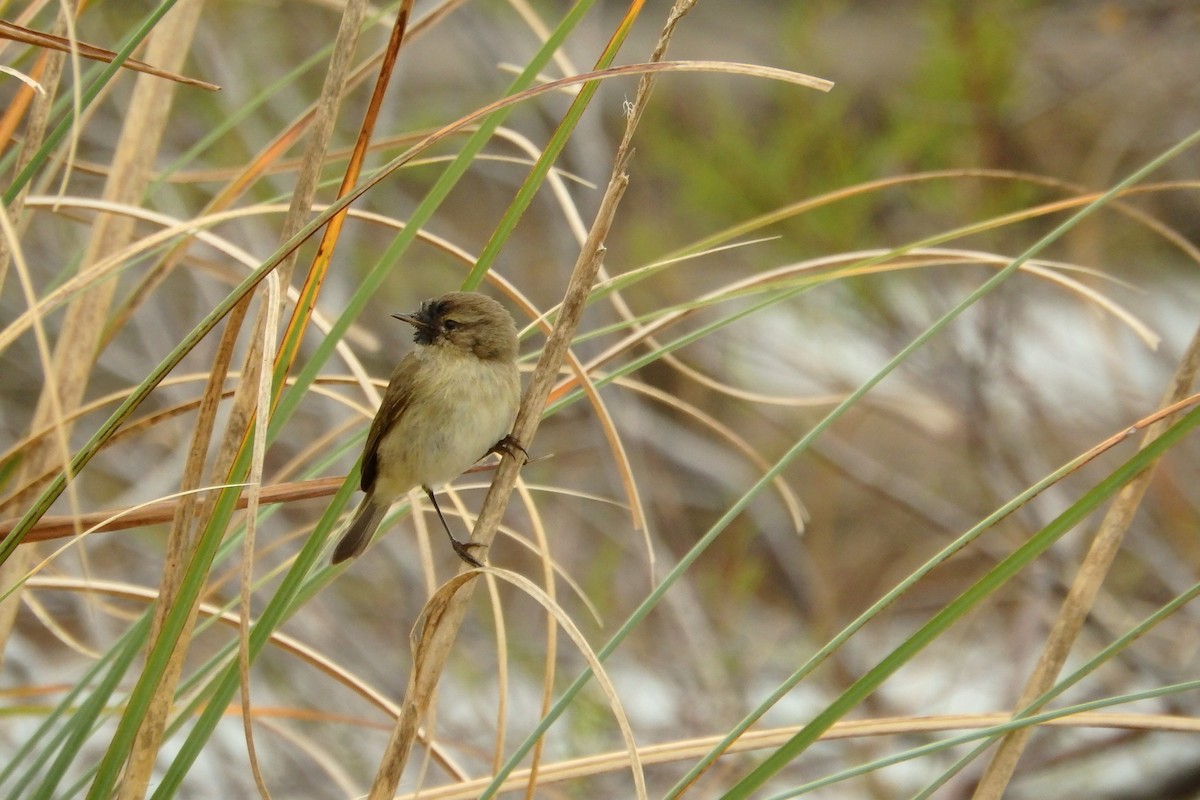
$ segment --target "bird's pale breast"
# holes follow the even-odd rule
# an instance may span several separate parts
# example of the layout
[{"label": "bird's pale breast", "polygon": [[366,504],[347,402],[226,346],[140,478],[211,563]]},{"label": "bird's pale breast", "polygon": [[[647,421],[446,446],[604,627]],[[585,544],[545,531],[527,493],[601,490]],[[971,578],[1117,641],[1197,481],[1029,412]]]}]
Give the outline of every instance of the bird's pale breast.
[{"label": "bird's pale breast", "polygon": [[439,486],[458,476],[486,454],[491,447],[510,432],[519,402],[520,388],[519,374],[514,364],[486,360],[440,348],[420,348],[420,379],[425,388],[418,393],[421,399],[410,403],[380,443],[380,472],[376,478],[375,491],[378,498],[391,500],[417,486]]}]

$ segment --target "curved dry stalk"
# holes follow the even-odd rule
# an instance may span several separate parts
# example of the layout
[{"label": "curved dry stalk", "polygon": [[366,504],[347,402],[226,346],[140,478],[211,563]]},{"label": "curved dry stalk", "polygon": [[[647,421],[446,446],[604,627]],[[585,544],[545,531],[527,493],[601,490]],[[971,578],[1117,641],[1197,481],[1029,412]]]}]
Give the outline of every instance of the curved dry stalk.
[{"label": "curved dry stalk", "polygon": [[[615,383],[649,397],[674,409],[704,426],[734,447],[764,473],[772,465],[737,432],[706,412],[676,396],[643,382],[628,378],[618,378]],[[796,494],[781,476],[772,481],[781,500],[785,506],[797,535],[803,532],[807,515],[802,503]]]},{"label": "curved dry stalk", "polygon": [[[461,590],[479,574],[509,582],[517,587],[543,607],[554,621],[569,635],[596,675],[598,684],[608,700],[626,744],[625,755],[633,776],[637,798],[647,797],[638,746],[634,740],[632,731],[618,695],[597,655],[565,611],[529,579],[515,573],[491,567],[484,567],[478,570],[465,571],[441,586],[425,607],[414,629],[412,646],[415,664],[419,664],[430,646],[437,646],[436,638],[443,627],[439,620],[450,611],[451,604],[461,595]],[[401,721],[406,716],[402,708]]]},{"label": "curved dry stalk", "polygon": [[[115,52],[77,40],[70,40],[63,37],[27,28],[0,19],[0,38],[24,43],[50,50],[75,53],[84,58],[110,64],[117,56]],[[219,91],[221,87],[211,83],[159,68],[133,58],[126,58],[120,67],[190,86],[211,91]]]},{"label": "curved dry stalk", "polygon": [[[802,274],[828,270],[836,272],[818,278],[825,281],[848,277],[957,262],[1002,268],[1012,260],[998,255],[975,251],[944,248],[918,248],[904,251],[877,249],[827,256],[786,265],[762,272],[734,281],[643,323],[589,361],[584,369],[590,374],[609,362],[639,346],[653,346],[659,333],[714,304],[757,291]],[[1088,270],[1082,267],[1043,260],[1032,260],[1020,266],[1023,271],[1057,282],[1106,310],[1129,328],[1153,349],[1159,341],[1158,335],[1120,305],[1096,291],[1068,277],[1057,274],[1056,269]],[[688,366],[672,353],[665,353],[663,359],[688,377],[709,388],[738,399],[784,406],[810,406],[830,403],[832,397],[801,398],[753,392],[725,384]],[[555,388],[553,396],[558,397],[574,386],[574,379],[568,379]]]},{"label": "curved dry stalk", "polygon": [[[253,584],[253,570],[259,505],[262,487],[263,467],[267,445],[267,424],[259,424],[254,427],[252,434],[252,454],[246,494],[247,508],[239,599],[241,608],[239,625],[238,654],[240,693],[242,706],[243,728],[248,758],[255,783],[264,800],[269,800],[270,794],[259,764],[254,740],[250,677],[251,658],[250,653],[251,607]],[[277,270],[268,276],[263,304],[265,312],[259,356],[256,406],[262,410],[269,407],[272,392],[271,363],[272,354],[276,351],[276,340],[281,308],[280,274]]]},{"label": "curved dry stalk", "polygon": [[[555,564],[551,556],[550,544],[546,529],[528,486],[523,481],[519,481],[516,488],[528,515],[537,543],[537,550],[541,553],[542,575],[542,590],[551,603],[558,604],[555,576]],[[551,615],[546,616],[546,639],[542,682],[543,690],[541,713],[546,714],[552,706],[558,653],[557,636],[558,627]],[[542,760],[544,741],[539,741],[530,755],[529,779],[526,790],[526,798],[532,798],[537,787],[537,780]],[[501,754],[497,747],[497,759],[493,765],[493,773],[502,766]]]},{"label": "curved dry stalk", "polygon": [[35,594],[27,591],[22,593],[21,599],[25,606],[54,638],[65,647],[91,661],[97,661],[103,657],[103,653],[88,647],[62,625],[61,615],[53,613],[44,607]]}]

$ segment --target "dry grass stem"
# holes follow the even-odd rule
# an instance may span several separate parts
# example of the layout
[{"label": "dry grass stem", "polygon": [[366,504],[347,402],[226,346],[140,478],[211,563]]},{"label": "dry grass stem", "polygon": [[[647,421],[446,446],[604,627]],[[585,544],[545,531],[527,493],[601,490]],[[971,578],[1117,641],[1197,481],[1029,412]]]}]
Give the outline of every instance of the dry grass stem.
[{"label": "dry grass stem", "polygon": [[[76,53],[84,58],[105,63],[113,61],[118,56],[115,52],[82,42],[69,40],[63,37],[34,30],[0,20],[0,38],[26,43],[51,50]],[[217,91],[221,88],[214,84],[171,72],[129,57],[121,64],[124,68],[162,78],[186,85],[211,91]]]}]

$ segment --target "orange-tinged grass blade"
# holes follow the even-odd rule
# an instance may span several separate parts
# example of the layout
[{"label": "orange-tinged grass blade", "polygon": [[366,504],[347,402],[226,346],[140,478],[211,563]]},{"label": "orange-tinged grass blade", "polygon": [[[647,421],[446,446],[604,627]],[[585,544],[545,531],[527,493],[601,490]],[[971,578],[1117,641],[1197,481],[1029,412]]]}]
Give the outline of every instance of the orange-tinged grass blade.
[{"label": "orange-tinged grass blade", "polygon": [[[293,364],[321,287],[328,273],[330,262],[348,212],[347,206],[333,216],[325,230],[283,337],[274,365],[275,381],[272,397],[272,409],[278,404],[285,385],[284,379]],[[401,4],[359,134],[352,152],[338,192],[339,199],[351,192],[358,181],[383,102],[404,37],[413,1],[405,0]],[[243,447],[249,442],[248,434]]]}]

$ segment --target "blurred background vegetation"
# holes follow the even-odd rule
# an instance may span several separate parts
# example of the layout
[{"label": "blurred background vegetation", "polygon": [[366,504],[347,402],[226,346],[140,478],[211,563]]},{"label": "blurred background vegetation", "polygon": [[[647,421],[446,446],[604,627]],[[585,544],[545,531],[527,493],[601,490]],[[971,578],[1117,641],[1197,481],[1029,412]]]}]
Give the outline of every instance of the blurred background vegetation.
[{"label": "blurred background vegetation", "polygon": [[[544,525],[550,554],[501,536],[489,561],[538,581],[549,556],[559,568],[556,600],[598,648],[726,510],[829,411],[946,312],[1088,200],[1200,128],[1196,8],[1177,2],[701,2],[678,26],[669,58],[745,62],[804,72],[837,83],[827,95],[764,79],[718,74],[662,75],[636,138],[630,187],[607,243],[606,274],[639,276],[589,305],[574,353],[586,364],[646,322],[697,303],[667,334],[671,340],[773,296],[780,298],[599,390],[610,424],[590,401],[552,408],[539,433],[505,526],[529,544]],[[687,740],[726,733],[830,638],[952,540],[1056,468],[1157,410],[1197,327],[1200,156],[1190,149],[1036,255],[1044,271],[1017,273],[942,330],[824,432],[704,552],[606,663],[639,744],[679,750],[646,770],[651,796],[665,796],[698,757],[683,752]],[[431,589],[457,567],[426,515],[404,513],[367,556],[338,575],[325,573],[281,629],[351,675],[340,681],[291,650],[268,646],[251,672],[258,766],[275,797],[357,796],[369,785],[392,723],[369,692],[399,701],[411,662],[409,634]],[[319,96],[341,4],[276,0],[204,3],[181,73],[220,85],[220,93],[178,86],[141,207],[184,221],[202,214]],[[817,745],[771,778],[775,793],[950,735],[917,731],[918,718],[1012,710],[1100,522],[1097,511],[906,664],[850,716],[914,721],[906,736],[851,737]],[[0,754],[52,729],[91,665],[104,664],[160,584],[166,523],[96,534],[52,560],[31,584],[11,594],[0,676]],[[585,662],[564,640],[550,641],[540,606],[511,585],[476,594],[427,728],[457,766],[409,767],[403,792],[491,774],[524,735]],[[423,229],[463,252],[419,240],[390,271],[348,330],[344,344],[378,382],[410,344],[390,314],[460,286],[572,99],[563,92],[520,103]],[[538,23],[557,26],[567,3],[417,2],[414,20],[450,8],[406,41],[373,141],[368,174],[428,132],[496,99],[540,47]],[[70,452],[83,445],[119,402],[252,268],[195,241],[151,284],[166,245],[123,260],[79,416],[69,427]],[[805,724],[921,625],[1135,453],[1133,437],[1041,493],[916,584],[766,713],[763,729]],[[1193,437],[1168,450],[1068,661],[1072,669],[1200,579],[1200,451]],[[606,182],[635,78],[605,82],[558,160],[569,201],[543,186],[492,266],[529,304],[507,299],[522,328],[560,301],[572,263]],[[1195,733],[1129,725],[1038,730],[1004,797],[1200,797]],[[44,298],[81,268],[97,213],[74,200],[101,196],[136,77],[122,71],[76,127],[72,168],[48,158],[15,225],[33,296]],[[204,338],[138,412],[147,422],[100,451],[50,513],[118,509],[178,492],[196,412],[219,336]],[[349,472],[374,409],[342,353],[329,360],[265,456],[264,485]],[[339,242],[315,311],[335,320],[465,140],[452,135],[360,198]],[[48,366],[30,329],[0,350],[3,519],[21,517],[34,498],[23,482]],[[1063,703],[1113,697],[1195,678],[1197,611],[1186,605],[1065,695]],[[282,212],[295,186],[300,145],[292,146],[232,202],[247,213],[210,229],[261,262],[279,246]],[[319,492],[261,513],[252,613],[259,614],[330,501]],[[236,700],[178,789],[178,797],[247,797],[255,792]],[[605,696],[587,689],[546,737],[546,764],[622,748]],[[929,788],[965,750],[961,745],[811,792],[819,798],[908,797]],[[84,793],[141,665],[135,659],[51,794]],[[550,78],[589,70],[628,7],[602,1],[568,38]],[[342,103],[316,202],[331,203],[369,98],[374,66]],[[154,3],[88,3],[75,20],[77,39],[116,51]],[[237,636],[229,626],[202,626],[191,639],[181,706],[202,695],[210,664]],[[612,766],[541,786],[537,796],[633,797],[628,768]],[[765,757],[757,750],[726,756],[684,796],[720,797]],[[237,613],[239,550],[219,555],[202,599]],[[617,63],[646,60],[668,7],[658,2],[638,17]],[[31,305],[15,266],[0,272],[0,324],[9,329]],[[395,7],[372,6],[352,63],[359,65],[386,43]],[[57,4],[0,3],[0,17],[40,31],[53,28]],[[989,759],[986,753],[935,790],[937,797],[970,797]],[[1195,695],[1177,692],[1127,710],[1195,719]],[[476,514],[491,474],[459,479],[456,512]],[[0,64],[31,75],[42,50],[6,41]],[[27,132],[20,126],[0,154],[6,188]],[[654,348],[644,342],[596,365],[596,379]],[[157,754],[159,774],[171,764],[193,708]],[[0,107],[15,108],[22,82],[2,74]],[[546,339],[531,327],[522,348],[530,366]],[[57,752],[41,744],[20,758],[45,768]],[[43,321],[52,348],[65,316],[57,307]],[[2,577],[5,592],[37,561],[27,557]],[[0,790],[34,796],[13,769]],[[299,363],[317,352],[323,333],[307,333]],[[646,525],[637,526],[628,485],[636,486]],[[316,239],[301,246],[298,275],[315,254]],[[619,435],[627,465],[616,456],[605,427]],[[159,223],[140,221],[132,238],[152,235]],[[59,96],[74,86],[69,64]]]}]

